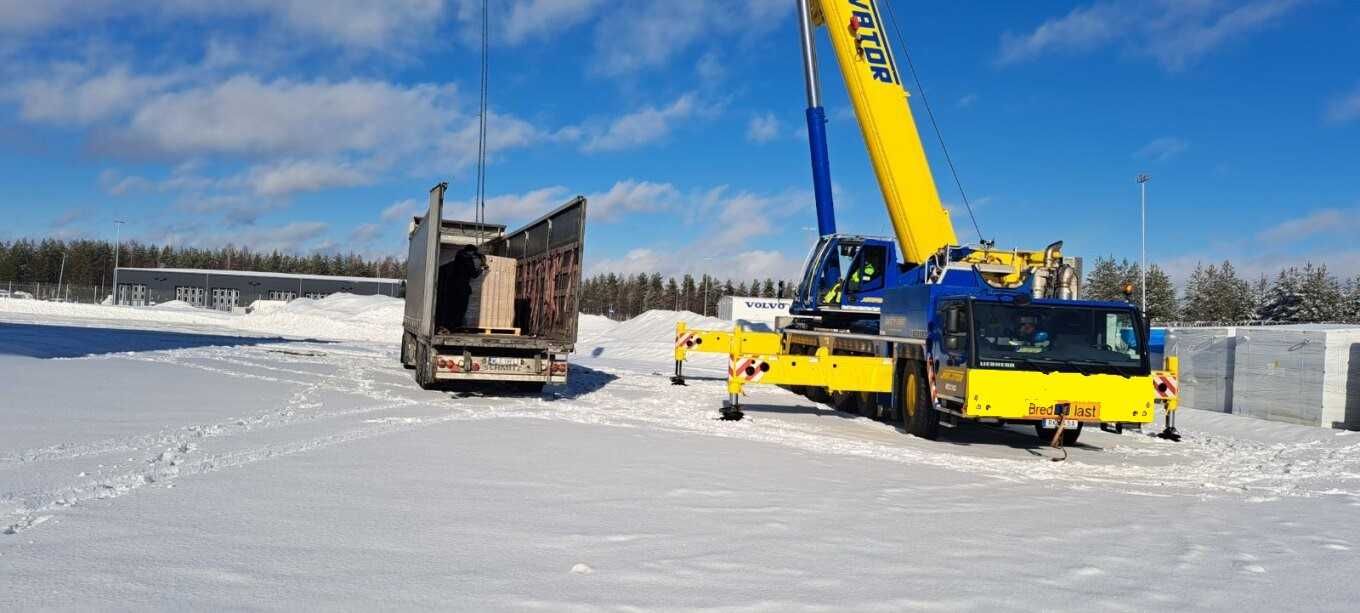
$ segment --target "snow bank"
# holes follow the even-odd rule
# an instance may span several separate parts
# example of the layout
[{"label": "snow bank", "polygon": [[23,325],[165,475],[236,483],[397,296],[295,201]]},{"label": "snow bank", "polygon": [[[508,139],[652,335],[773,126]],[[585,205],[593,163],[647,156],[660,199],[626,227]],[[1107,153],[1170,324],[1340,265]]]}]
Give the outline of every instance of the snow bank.
[{"label": "snow bank", "polygon": [[173,300],[165,303],[158,304],[148,308],[165,311],[195,311],[199,308],[181,300]]},{"label": "snow bank", "polygon": [[[581,335],[578,344],[578,353],[598,357],[665,362],[673,359],[676,323],[682,321],[691,328],[714,329],[732,329],[732,322],[687,311],[650,310],[629,320],[613,324],[596,335],[590,336]],[[707,362],[711,355],[695,354],[694,358]]]},{"label": "snow bank", "polygon": [[583,339],[594,338],[608,333],[618,326],[620,322],[616,322],[604,316],[589,314],[580,314],[578,317],[578,338]]},{"label": "snow bank", "polygon": [[403,299],[381,296],[360,296],[338,293],[319,300],[301,298],[279,307],[244,315],[221,312],[193,307],[182,301],[173,301],[150,307],[109,306],[38,301],[0,301],[0,315],[9,314],[35,316],[42,319],[63,317],[116,322],[143,322],[178,325],[223,327],[253,334],[306,338],[384,342],[396,343],[400,339],[404,305]]}]

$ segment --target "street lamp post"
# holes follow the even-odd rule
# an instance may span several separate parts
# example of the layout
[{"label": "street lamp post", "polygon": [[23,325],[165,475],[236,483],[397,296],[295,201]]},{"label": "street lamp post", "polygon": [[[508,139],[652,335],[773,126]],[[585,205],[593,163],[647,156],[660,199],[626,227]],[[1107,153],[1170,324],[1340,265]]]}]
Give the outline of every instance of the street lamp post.
[{"label": "street lamp post", "polygon": [[57,289],[57,300],[61,299],[64,276],[64,268],[67,257],[67,252],[63,252],[62,259],[59,271],[59,279]]},{"label": "street lamp post", "polygon": [[119,293],[118,276],[119,258],[121,250],[120,234],[121,226],[126,222],[122,220],[114,219],[115,229],[115,265],[113,273],[113,285],[112,289],[113,299],[113,304],[120,304]]},{"label": "street lamp post", "polygon": [[1136,180],[1140,186],[1140,201],[1141,232],[1140,265],[1141,308],[1145,317],[1147,310],[1147,295],[1146,278],[1147,272],[1146,249],[1146,184],[1152,178],[1147,174],[1138,174]]}]

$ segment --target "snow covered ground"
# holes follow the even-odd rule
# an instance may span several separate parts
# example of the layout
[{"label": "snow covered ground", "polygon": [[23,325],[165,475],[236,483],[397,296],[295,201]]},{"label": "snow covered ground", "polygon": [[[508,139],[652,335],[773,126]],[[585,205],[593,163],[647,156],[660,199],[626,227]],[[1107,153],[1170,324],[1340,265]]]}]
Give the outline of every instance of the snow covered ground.
[{"label": "snow covered ground", "polygon": [[0,301],[0,610],[117,608],[589,610],[716,607],[749,610],[1268,610],[1350,610],[1359,595],[1360,435],[1189,411],[1181,416],[1186,442],[1174,444],[1141,434],[1087,431],[1064,464],[1023,428],[964,428],[927,443],[888,424],[837,413],[776,388],[752,391],[744,422],[718,422],[723,358],[696,355],[689,387],[670,386],[670,344],[676,313],[653,312],[623,324],[584,316],[571,383],[537,396],[497,397],[420,391],[396,361],[400,302],[334,296],[249,315]]}]

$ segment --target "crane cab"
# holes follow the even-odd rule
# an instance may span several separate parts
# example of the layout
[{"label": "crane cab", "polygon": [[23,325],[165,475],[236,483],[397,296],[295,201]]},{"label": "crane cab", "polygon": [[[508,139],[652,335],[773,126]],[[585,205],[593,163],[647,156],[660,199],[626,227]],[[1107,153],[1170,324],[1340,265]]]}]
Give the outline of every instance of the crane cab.
[{"label": "crane cab", "polygon": [[823,235],[809,255],[790,310],[794,317],[816,319],[820,327],[845,328],[876,332],[878,318],[886,290],[901,285],[901,272],[896,245],[893,239],[843,234]]}]

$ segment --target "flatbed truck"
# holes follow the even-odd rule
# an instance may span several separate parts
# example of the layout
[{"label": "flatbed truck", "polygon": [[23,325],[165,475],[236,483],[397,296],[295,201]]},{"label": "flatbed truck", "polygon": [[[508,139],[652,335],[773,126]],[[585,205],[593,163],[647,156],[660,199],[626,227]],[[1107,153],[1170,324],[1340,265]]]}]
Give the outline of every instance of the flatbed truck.
[{"label": "flatbed truck", "polygon": [[[568,381],[568,360],[576,340],[587,200],[579,196],[516,231],[505,233],[503,226],[442,219],[445,182],[431,188],[427,213],[414,219],[410,229],[405,309],[400,357],[402,364],[413,371],[415,380],[423,389],[473,383],[498,383],[528,391]],[[439,301],[456,299],[450,293],[465,290],[440,284],[439,268],[450,263],[456,252],[471,244],[483,254],[511,258],[516,262],[513,326],[502,328],[466,328],[461,321],[440,321]]]}]

